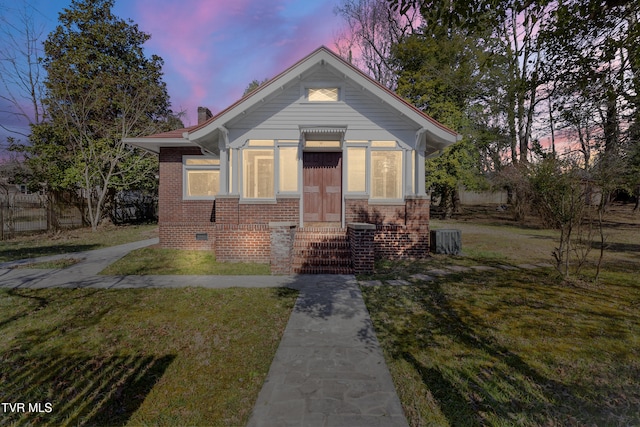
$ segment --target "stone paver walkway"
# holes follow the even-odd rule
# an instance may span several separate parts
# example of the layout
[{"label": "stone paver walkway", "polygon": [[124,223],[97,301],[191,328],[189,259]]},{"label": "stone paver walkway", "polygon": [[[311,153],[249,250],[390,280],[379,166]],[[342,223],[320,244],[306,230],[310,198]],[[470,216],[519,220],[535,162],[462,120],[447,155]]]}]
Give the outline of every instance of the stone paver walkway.
[{"label": "stone paver walkway", "polygon": [[343,426],[347,427],[368,426],[407,426],[407,422],[377,340],[357,282],[353,276],[306,276],[306,282],[294,287],[298,287],[300,294],[292,313],[264,385],[260,393],[248,426],[252,427],[273,426]]}]

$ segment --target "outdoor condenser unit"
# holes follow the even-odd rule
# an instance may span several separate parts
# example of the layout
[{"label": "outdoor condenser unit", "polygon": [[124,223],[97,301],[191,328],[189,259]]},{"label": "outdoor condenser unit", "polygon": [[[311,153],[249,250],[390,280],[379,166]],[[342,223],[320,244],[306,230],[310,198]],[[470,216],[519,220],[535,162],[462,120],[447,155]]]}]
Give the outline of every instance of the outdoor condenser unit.
[{"label": "outdoor condenser unit", "polygon": [[430,230],[430,248],[433,254],[441,254],[460,255],[462,250],[461,234],[461,230],[453,229]]}]

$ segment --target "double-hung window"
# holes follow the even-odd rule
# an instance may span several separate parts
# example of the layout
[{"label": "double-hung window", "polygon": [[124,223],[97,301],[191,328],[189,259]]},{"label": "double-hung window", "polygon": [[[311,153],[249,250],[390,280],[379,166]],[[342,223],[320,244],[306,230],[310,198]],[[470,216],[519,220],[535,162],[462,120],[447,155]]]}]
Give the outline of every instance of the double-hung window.
[{"label": "double-hung window", "polygon": [[404,151],[399,149],[396,141],[347,141],[347,193],[368,193],[371,200],[397,200],[403,198],[403,163]]},{"label": "double-hung window", "polygon": [[271,200],[275,198],[276,190],[279,194],[286,193],[295,193],[299,191],[298,180],[298,141],[284,140],[249,140],[247,148],[242,149],[242,199],[262,199]]},{"label": "double-hung window", "polygon": [[213,200],[218,193],[220,188],[220,159],[207,156],[183,156],[183,198],[194,200]]}]

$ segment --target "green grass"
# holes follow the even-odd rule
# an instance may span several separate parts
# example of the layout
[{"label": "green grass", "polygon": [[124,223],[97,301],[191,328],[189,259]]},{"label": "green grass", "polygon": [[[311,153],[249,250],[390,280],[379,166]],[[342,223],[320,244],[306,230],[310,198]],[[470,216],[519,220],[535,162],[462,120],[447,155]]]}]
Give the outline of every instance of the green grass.
[{"label": "green grass", "polygon": [[216,261],[215,254],[211,251],[165,249],[150,247],[134,251],[107,267],[101,274],[110,275],[232,275],[270,275],[270,268],[268,264],[248,263],[220,263]]},{"label": "green grass", "polygon": [[191,425],[224,426],[246,424],[275,352],[294,303],[296,292],[283,289],[236,289],[218,290],[187,288],[183,289],[99,290],[82,289],[0,290],[0,401],[52,404],[50,413],[0,413],[0,424],[9,426],[26,425]]},{"label": "green grass", "polygon": [[77,264],[81,260],[74,258],[63,258],[57,260],[38,262],[31,263],[20,265],[13,268],[20,269],[31,268],[40,269],[63,269],[71,266]]},{"label": "green grass", "polygon": [[10,261],[66,253],[71,253],[97,249],[157,237],[157,225],[137,225],[133,226],[102,226],[95,233],[89,228],[62,231],[58,233],[23,236],[0,242],[0,262]]},{"label": "green grass", "polygon": [[[592,425],[605,426],[640,425],[640,284],[637,278],[640,244],[637,237],[640,219],[623,212],[612,219],[607,230],[609,244],[600,280],[596,283],[587,279],[594,276],[593,265],[588,265],[581,275],[564,281],[552,267],[532,270],[477,272],[447,275],[432,282],[417,282],[411,286],[363,287],[362,291],[406,414],[412,426],[489,426]],[[484,265],[550,262],[556,232],[506,223],[498,224],[468,218],[464,221],[432,222],[438,228],[462,228],[464,257],[437,256],[422,262],[379,262],[371,279],[409,278],[411,274],[449,265]]]}]

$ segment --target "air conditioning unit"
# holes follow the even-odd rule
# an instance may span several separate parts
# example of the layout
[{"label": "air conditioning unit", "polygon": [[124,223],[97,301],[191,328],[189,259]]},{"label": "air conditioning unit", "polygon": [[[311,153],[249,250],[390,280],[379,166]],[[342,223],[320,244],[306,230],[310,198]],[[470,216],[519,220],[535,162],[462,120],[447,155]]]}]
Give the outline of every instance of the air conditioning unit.
[{"label": "air conditioning unit", "polygon": [[430,248],[432,253],[441,254],[460,255],[462,250],[461,234],[461,230],[453,229],[430,230]]}]

